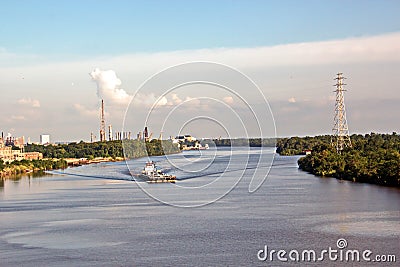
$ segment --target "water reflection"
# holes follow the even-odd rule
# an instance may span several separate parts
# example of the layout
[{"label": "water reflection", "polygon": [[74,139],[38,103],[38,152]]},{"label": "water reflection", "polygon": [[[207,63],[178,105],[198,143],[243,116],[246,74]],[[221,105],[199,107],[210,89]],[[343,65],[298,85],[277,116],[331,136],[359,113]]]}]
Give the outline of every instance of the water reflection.
[{"label": "water reflection", "polygon": [[40,171],[36,172],[13,175],[5,177],[1,177],[0,182],[0,193],[4,193],[5,190],[7,190],[8,186],[13,186],[13,187],[17,186],[21,186],[30,185],[32,181],[32,179],[40,179],[40,178],[52,176],[52,174],[44,172],[45,171]]}]

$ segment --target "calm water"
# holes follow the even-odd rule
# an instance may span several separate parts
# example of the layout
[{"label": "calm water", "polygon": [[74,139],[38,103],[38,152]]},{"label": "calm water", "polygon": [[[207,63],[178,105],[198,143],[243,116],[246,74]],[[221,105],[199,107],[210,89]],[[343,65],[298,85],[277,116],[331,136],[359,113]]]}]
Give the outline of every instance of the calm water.
[{"label": "calm water", "polygon": [[[317,251],[331,247],[336,248],[336,241],[340,238],[346,238],[349,248],[362,250],[369,249],[375,254],[396,254],[398,263],[400,255],[400,190],[365,184],[358,184],[330,179],[321,179],[297,170],[297,157],[276,157],[267,180],[255,193],[248,193],[252,175],[259,179],[261,174],[268,171],[271,153],[270,149],[246,151],[242,149],[229,150],[223,149],[219,151],[188,152],[179,155],[152,158],[166,171],[176,174],[180,180],[175,185],[169,184],[150,185],[131,181],[125,162],[107,163],[68,169],[63,172],[37,178],[24,177],[19,180],[5,180],[0,185],[0,266],[272,266],[282,266],[283,262],[265,262],[257,260],[257,252],[266,245],[272,249],[298,250],[313,249]],[[141,171],[145,158],[128,162],[131,172]],[[200,207],[184,208],[175,206],[196,206],[211,202],[228,192],[233,185],[233,190],[216,202]],[[325,260],[324,265],[344,265],[339,263]],[[149,195],[174,205],[167,205],[153,199]],[[266,156],[258,167],[257,160],[261,156]],[[351,264],[358,266],[369,265],[364,262]]]}]

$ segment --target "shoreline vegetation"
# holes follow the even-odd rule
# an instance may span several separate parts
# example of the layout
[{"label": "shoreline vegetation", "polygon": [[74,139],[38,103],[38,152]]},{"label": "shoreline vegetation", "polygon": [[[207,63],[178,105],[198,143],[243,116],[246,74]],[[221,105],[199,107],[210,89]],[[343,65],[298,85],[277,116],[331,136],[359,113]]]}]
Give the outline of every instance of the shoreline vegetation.
[{"label": "shoreline vegetation", "polygon": [[202,146],[203,145],[208,144],[210,147],[214,145],[218,147],[219,146],[231,146],[236,147],[234,146],[241,147],[239,146],[260,147],[276,147],[277,142],[278,138],[235,138],[233,139],[206,139],[201,141]]},{"label": "shoreline vegetation", "polygon": [[64,169],[70,166],[78,166],[86,164],[90,164],[103,162],[120,161],[127,159],[137,158],[147,156],[157,156],[169,154],[180,153],[180,149],[169,140],[155,140],[147,142],[136,140],[130,140],[87,143],[83,142],[58,145],[42,145],[30,144],[24,147],[26,152],[39,152],[43,154],[43,159],[39,160],[26,160],[14,161],[10,163],[6,163],[0,160],[0,177],[5,178],[12,177],[16,175],[27,173],[36,173],[48,170],[60,169]]},{"label": "shoreline vegetation", "polygon": [[339,155],[331,143],[332,135],[327,135],[311,137],[269,138],[256,138],[220,139],[208,140],[205,142],[214,142],[216,146],[225,146],[276,147],[276,152],[283,156],[305,155],[298,160],[299,169],[310,173],[320,177],[332,177],[342,180],[346,180],[354,182],[367,183],[393,187],[400,187],[400,135],[395,132],[391,134],[384,134],[372,133],[363,135],[359,134],[355,134],[351,136],[352,147],[344,149]]},{"label": "shoreline vegetation", "polygon": [[346,148],[339,154],[331,144],[331,135],[311,137],[300,137],[282,138],[277,141],[277,153],[290,156],[308,154],[297,161],[300,169],[321,177],[333,177],[341,180],[395,187],[400,187],[400,135],[394,132],[391,134],[378,134],[374,133],[363,135],[357,135],[355,134],[351,136],[352,148]]},{"label": "shoreline vegetation", "polygon": [[49,159],[29,160],[14,161],[10,163],[5,163],[2,161],[0,161],[0,178],[6,178],[17,175],[31,173],[43,172],[47,170],[59,169],[63,169],[67,168],[67,162],[62,159]]}]

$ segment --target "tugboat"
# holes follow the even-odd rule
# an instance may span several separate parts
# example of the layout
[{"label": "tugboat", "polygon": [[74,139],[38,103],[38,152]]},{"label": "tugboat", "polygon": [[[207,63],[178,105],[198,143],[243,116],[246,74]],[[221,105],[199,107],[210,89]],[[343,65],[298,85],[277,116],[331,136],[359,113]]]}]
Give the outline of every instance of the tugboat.
[{"label": "tugboat", "polygon": [[134,175],[137,177],[141,180],[145,180],[149,183],[175,183],[176,179],[176,176],[170,175],[164,173],[160,170],[158,170],[155,164],[155,162],[151,161],[147,162],[144,169],[143,169],[141,174]]}]

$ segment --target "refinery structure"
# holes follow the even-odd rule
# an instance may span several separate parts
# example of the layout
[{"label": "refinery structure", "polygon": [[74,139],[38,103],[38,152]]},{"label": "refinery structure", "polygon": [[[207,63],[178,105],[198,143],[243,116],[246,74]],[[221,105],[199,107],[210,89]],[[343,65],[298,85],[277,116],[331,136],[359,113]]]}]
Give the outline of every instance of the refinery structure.
[{"label": "refinery structure", "polygon": [[[100,109],[100,119],[99,136],[98,140],[92,131],[90,134],[90,142],[94,142],[101,141],[99,142],[113,141],[130,140],[135,139],[140,141],[149,142],[153,140],[153,134],[146,125],[143,130],[144,131],[139,131],[136,135],[132,135],[132,131],[113,131],[113,128],[111,124],[107,125],[108,133],[106,131],[105,107],[105,103],[102,98]],[[209,149],[208,145],[202,145],[201,142],[194,137],[188,134],[184,135],[179,135],[174,138],[170,137],[169,138],[172,142],[178,146],[182,150],[196,150]],[[163,136],[161,131],[158,140],[162,140]]]},{"label": "refinery structure", "polygon": [[[98,141],[102,142],[119,140],[128,140],[135,139],[141,141],[150,142],[153,138],[153,133],[149,131],[148,127],[144,126],[143,132],[139,131],[134,137],[131,131],[119,131],[113,132],[113,128],[111,124],[107,126],[108,130],[108,134],[107,135],[106,129],[105,108],[105,104],[103,98],[101,101],[100,116],[99,139],[97,140],[93,132],[91,132],[90,137],[90,142],[94,142]],[[186,134],[187,135],[179,135],[174,138],[170,137],[169,140],[176,144],[183,150],[195,150],[208,149],[208,145],[202,146],[200,141],[190,135]],[[159,136],[158,140],[162,140],[162,131]],[[108,141],[107,137],[108,136]]]},{"label": "refinery structure", "polygon": [[[105,107],[104,101],[102,98],[101,102],[100,115],[100,121],[99,136],[98,140],[96,136],[92,131],[90,134],[90,142],[94,142],[98,141],[102,142],[119,140],[130,140],[132,139],[143,140],[147,142],[152,141],[153,133],[149,131],[147,126],[145,126],[143,132],[138,132],[134,138],[131,131],[113,131],[113,127],[110,123],[107,128],[108,130],[108,134],[106,131]],[[162,140],[162,135],[161,133],[159,139]]]},{"label": "refinery structure", "polygon": [[37,160],[43,158],[43,154],[39,152],[25,152],[24,149],[25,142],[23,137],[14,137],[9,134],[5,137],[3,132],[0,139],[0,160],[3,160],[3,162],[11,162],[15,160]]}]

